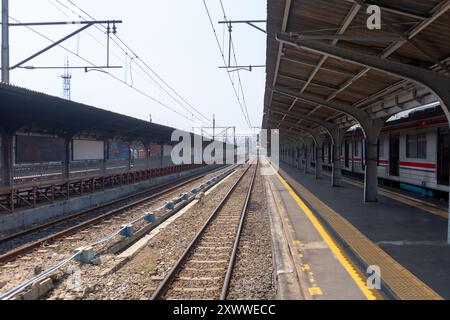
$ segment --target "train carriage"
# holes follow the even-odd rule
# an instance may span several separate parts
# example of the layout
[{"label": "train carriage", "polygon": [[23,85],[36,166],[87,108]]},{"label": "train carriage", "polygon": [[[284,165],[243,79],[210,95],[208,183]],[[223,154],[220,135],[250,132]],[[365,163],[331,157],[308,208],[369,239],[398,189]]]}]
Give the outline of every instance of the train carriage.
[{"label": "train carriage", "polygon": [[[380,135],[378,143],[378,176],[382,184],[396,187],[431,197],[441,197],[449,191],[449,177],[450,149],[448,123],[442,110],[438,107],[409,113],[405,118],[395,119],[387,122]],[[341,166],[343,173],[352,176],[363,177],[365,168],[365,142],[363,133],[360,128],[356,128],[346,133],[341,150]],[[323,146],[322,160],[325,168],[331,169],[331,141],[326,140]]]}]

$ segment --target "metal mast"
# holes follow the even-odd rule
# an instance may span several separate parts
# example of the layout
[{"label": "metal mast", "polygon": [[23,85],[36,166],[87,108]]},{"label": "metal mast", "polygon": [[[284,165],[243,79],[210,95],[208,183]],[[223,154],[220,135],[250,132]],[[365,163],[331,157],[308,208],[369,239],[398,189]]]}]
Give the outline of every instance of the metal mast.
[{"label": "metal mast", "polygon": [[2,82],[9,83],[10,81],[10,76],[9,78],[10,70],[9,47],[9,0],[2,0],[2,55],[1,53]]},{"label": "metal mast", "polygon": [[67,57],[66,57],[64,73],[61,77],[63,80],[63,97],[68,100],[71,100],[71,82],[72,76],[69,70],[69,61]]}]

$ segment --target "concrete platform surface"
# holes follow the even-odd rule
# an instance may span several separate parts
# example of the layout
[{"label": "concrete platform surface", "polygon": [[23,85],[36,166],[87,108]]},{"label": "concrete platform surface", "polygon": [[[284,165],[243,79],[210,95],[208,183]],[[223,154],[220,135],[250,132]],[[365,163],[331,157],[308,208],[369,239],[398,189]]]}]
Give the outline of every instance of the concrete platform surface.
[{"label": "concrete platform surface", "polygon": [[342,187],[332,188],[330,178],[326,176],[321,179],[317,180],[313,174],[307,174],[282,163],[280,172],[287,180],[291,179],[299,183],[321,201],[324,205],[329,207],[346,220],[372,242],[443,298],[450,299],[450,245],[447,245],[447,233],[448,219],[428,211],[426,207],[417,205],[413,202],[408,205],[392,198],[379,194],[379,203],[367,204],[363,203],[363,190],[354,184],[344,182]]},{"label": "concrete platform surface", "polygon": [[289,190],[276,175],[272,176],[267,176],[268,194],[273,194],[274,199],[279,202],[279,210],[282,218],[287,224],[287,228],[286,233],[289,233],[287,237],[290,241],[289,245],[296,251],[292,255],[295,263],[302,274],[299,276],[300,284],[308,299],[317,300],[364,300],[377,298],[370,291],[364,288],[365,284],[363,278],[351,267],[346,258],[342,253],[337,251],[335,246],[330,238],[324,239],[324,235],[320,232],[311,220],[307,213],[303,211]]}]

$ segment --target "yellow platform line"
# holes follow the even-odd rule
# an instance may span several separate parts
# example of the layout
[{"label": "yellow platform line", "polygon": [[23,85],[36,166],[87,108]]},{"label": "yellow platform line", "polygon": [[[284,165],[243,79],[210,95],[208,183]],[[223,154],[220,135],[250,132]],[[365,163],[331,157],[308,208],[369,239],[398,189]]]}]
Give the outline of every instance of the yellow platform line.
[{"label": "yellow platform line", "polygon": [[[382,278],[384,282],[399,299],[423,299],[442,300],[443,298],[396,261],[364,235],[349,222],[321,201],[299,183],[295,181],[294,183],[298,184],[301,193],[308,198],[321,208],[318,212],[330,225],[357,256],[367,265],[379,265],[382,271]],[[280,174],[278,174],[278,178],[308,217],[341,263],[366,296],[375,299],[377,293],[367,287],[361,275],[328,233],[324,227],[319,221],[308,207]]]},{"label": "yellow platform line", "polygon": [[295,192],[285,180],[278,174],[277,176],[289,193],[307,216],[316,229],[327,244],[335,256],[344,268],[360,289],[364,295],[368,300],[375,300],[383,298],[377,293],[367,287],[364,279],[357,270],[357,269],[350,261],[346,256],[342,250],[336,243],[319,221],[314,215],[311,211],[306,205],[298,196]]}]

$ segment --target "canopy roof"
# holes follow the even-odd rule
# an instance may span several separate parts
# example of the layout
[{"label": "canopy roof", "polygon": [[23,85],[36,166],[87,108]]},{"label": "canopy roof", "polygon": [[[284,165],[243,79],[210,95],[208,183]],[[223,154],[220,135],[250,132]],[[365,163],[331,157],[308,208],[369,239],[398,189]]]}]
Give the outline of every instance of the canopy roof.
[{"label": "canopy roof", "polygon": [[[367,112],[369,117],[386,119],[399,112],[437,101],[436,96],[428,89],[409,80],[359,64],[298,44],[297,40],[307,42],[324,44],[357,53],[361,53],[444,74],[450,74],[450,0],[399,0],[395,1],[379,0],[364,1],[358,0],[268,0],[268,23],[267,72],[263,127],[288,132],[303,132],[302,129],[316,128],[326,122],[347,128],[357,123],[355,118],[344,112],[331,108],[324,103],[311,102],[306,99],[299,99],[298,95],[305,95],[324,102],[332,102],[347,105]],[[366,11],[368,5],[378,5],[381,9],[381,30],[368,30],[367,21],[370,15]]]}]

